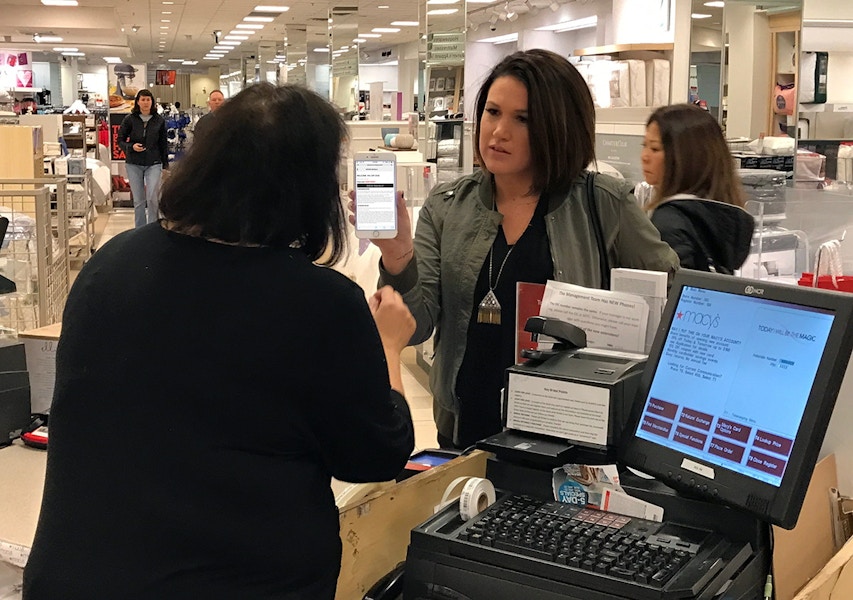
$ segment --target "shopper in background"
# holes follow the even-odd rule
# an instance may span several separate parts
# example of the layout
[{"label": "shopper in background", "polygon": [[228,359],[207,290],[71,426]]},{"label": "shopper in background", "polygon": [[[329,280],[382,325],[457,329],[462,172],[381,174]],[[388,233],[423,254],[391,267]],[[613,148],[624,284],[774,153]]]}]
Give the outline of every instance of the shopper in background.
[{"label": "shopper in background", "polygon": [[225,100],[222,92],[218,89],[210,92],[207,104],[208,104],[209,112],[200,117],[196,123],[193,130],[193,140],[197,139],[200,134],[211,126],[216,117],[215,116],[216,111],[222,106]]},{"label": "shopper in background", "polygon": [[[398,197],[399,235],[394,239],[374,241],[381,251],[380,284],[389,284],[402,293],[419,326],[410,343],[421,343],[436,330],[435,357],[430,376],[439,444],[463,448],[501,430],[499,391],[503,385],[505,368],[515,363],[516,282],[544,283],[550,279],[593,287],[602,285],[598,248],[586,206],[587,165],[594,160],[594,107],[586,82],[566,59],[543,49],[511,54],[494,67],[481,87],[476,105],[476,155],[483,170],[433,189],[421,210],[414,241],[403,197]],[[678,260],[633,200],[628,185],[600,173],[595,178],[595,196],[610,265],[674,272]]]},{"label": "shopper in background", "polygon": [[709,112],[692,104],[677,104],[658,108],[648,119],[641,158],[645,181],[654,187],[651,202],[645,206],[662,237],[677,253],[682,267],[706,271],[731,273],[742,265],[749,253],[755,221],[744,209],[744,193],[735,171],[733,161],[719,125]]},{"label": "shopper in background", "polygon": [[226,106],[207,143],[191,148],[164,185],[162,222],[120,234],[99,249],[78,275],[67,300],[58,352],[46,482],[40,520],[23,580],[26,600],[114,598],[333,599],[341,557],[338,514],[330,484],[331,477],[352,482],[389,480],[399,474],[413,448],[413,428],[402,386],[399,356],[416,326],[400,295],[386,286],[367,301],[358,285],[328,266],[346,252],[346,214],[340,201],[337,171],[346,129],[335,108],[308,88],[258,83],[241,92]]},{"label": "shopper in background", "polygon": [[166,134],[166,124],[164,118],[154,110],[154,97],[148,89],[142,89],[137,93],[131,113],[126,116],[122,122],[117,136],[119,144],[126,156],[126,170],[133,197],[134,211],[134,224],[136,228],[155,222],[159,219],[159,206],[160,186],[163,169],[168,169],[168,144]]}]

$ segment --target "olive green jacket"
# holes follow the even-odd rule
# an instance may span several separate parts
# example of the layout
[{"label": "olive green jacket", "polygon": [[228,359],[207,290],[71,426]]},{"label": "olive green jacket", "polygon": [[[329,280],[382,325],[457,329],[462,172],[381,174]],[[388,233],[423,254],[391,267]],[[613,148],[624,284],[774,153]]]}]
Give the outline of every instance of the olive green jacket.
[{"label": "olive green jacket", "polygon": [[[410,344],[422,343],[435,331],[435,356],[430,375],[430,386],[434,397],[433,412],[439,434],[456,441],[459,409],[455,392],[456,380],[466,349],[468,328],[474,303],[473,293],[480,271],[497,234],[503,216],[493,209],[492,179],[481,171],[435,187],[420,211],[414,242],[414,258],[400,275],[392,276],[380,265],[380,285],[391,285],[401,293],[418,324]],[[679,265],[678,257],[666,243],[662,242],[657,231],[633,199],[629,184],[599,173],[596,177],[596,198],[611,267],[624,267],[669,272],[671,276]],[[556,280],[593,288],[601,287],[598,250],[585,202],[587,173],[578,177],[569,195],[550,197],[545,220]]]}]

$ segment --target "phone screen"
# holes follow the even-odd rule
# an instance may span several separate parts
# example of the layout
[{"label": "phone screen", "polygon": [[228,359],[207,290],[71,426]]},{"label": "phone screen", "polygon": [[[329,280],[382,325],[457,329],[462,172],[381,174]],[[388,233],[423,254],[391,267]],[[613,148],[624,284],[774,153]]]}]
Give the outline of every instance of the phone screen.
[{"label": "phone screen", "polygon": [[396,231],[396,162],[391,160],[371,159],[356,159],[355,164],[356,210],[356,230],[382,232],[391,232]]}]

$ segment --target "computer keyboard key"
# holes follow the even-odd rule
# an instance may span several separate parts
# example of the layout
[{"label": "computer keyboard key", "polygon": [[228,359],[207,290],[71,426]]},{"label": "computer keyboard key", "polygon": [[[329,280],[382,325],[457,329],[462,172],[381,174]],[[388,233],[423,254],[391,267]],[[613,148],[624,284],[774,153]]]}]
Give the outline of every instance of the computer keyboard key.
[{"label": "computer keyboard key", "polygon": [[608,574],[615,577],[628,580],[633,580],[636,574],[634,570],[627,569],[623,567],[614,566],[610,568]]}]

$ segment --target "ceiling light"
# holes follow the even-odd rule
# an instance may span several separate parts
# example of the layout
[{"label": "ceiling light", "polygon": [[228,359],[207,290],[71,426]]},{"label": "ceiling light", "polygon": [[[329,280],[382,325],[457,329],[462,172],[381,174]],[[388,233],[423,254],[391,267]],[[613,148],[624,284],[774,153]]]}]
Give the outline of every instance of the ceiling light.
[{"label": "ceiling light", "polygon": [[161,23],[170,23],[171,21],[172,20],[166,19],[161,19]]},{"label": "ceiling light", "polygon": [[379,9],[388,9],[391,7],[388,5],[380,5],[376,7]]},{"label": "ceiling light", "polygon": [[227,42],[223,42],[220,44],[227,46],[233,46],[235,47],[240,45],[242,43],[238,41],[225,41]]},{"label": "ceiling light", "polygon": [[161,3],[165,5],[172,5],[175,3],[171,1],[165,1],[165,0]]},{"label": "ceiling light", "polygon": [[260,6],[255,6],[254,11],[257,12],[263,12],[280,13],[285,12],[289,10],[289,6],[258,5]]},{"label": "ceiling light", "polygon": [[360,33],[358,34],[359,38],[380,38],[382,34],[374,33]]},{"label": "ceiling light", "polygon": [[329,48],[327,47],[319,47],[312,50],[315,52],[323,53],[327,53],[329,52]]},{"label": "ceiling light", "polygon": [[182,65],[190,65],[190,66],[198,64],[198,61],[194,60],[188,60],[182,62]]},{"label": "ceiling light", "polygon": [[122,62],[121,58],[117,57],[113,57],[107,56],[108,57],[103,57],[103,60],[108,63],[115,64],[121,63]]},{"label": "ceiling light", "polygon": [[468,5],[469,4],[490,4],[494,3],[493,0],[467,0]]},{"label": "ceiling light", "polygon": [[[229,32],[229,35],[234,35],[247,36],[252,35],[256,33],[254,30],[242,30],[236,29]],[[244,37],[246,38],[238,38],[241,39],[248,39],[248,37]]]},{"label": "ceiling light", "polygon": [[268,23],[274,21],[274,17],[260,16],[248,16],[243,18],[243,21],[248,22],[259,22]]},{"label": "ceiling light", "polygon": [[458,9],[436,9],[427,11],[426,15],[449,15],[458,12]]},{"label": "ceiling light", "polygon": [[53,51],[58,52],[74,52],[78,51],[78,48],[74,47],[55,47],[54,46]]},{"label": "ceiling light", "polygon": [[354,38],[353,41],[354,42],[359,44],[366,43],[367,41],[366,39],[358,38]]},{"label": "ceiling light", "polygon": [[43,35],[37,33],[33,35],[33,41],[37,43],[59,43],[63,41],[63,38],[58,36],[52,35]]},{"label": "ceiling light", "polygon": [[229,46],[221,45],[218,45],[214,46],[215,51],[216,50],[231,51],[233,48]]},{"label": "ceiling light", "polygon": [[170,28],[168,25],[162,25],[161,24],[160,29],[167,30]]},{"label": "ceiling light", "polygon": [[162,36],[168,35],[168,32],[164,31],[161,31],[160,34]]},{"label": "ceiling light", "polygon": [[85,56],[85,53],[81,52],[63,52],[62,55],[65,56],[71,56],[80,57]]},{"label": "ceiling light", "polygon": [[715,8],[722,8],[726,5],[724,1],[715,0],[717,1],[704,2],[704,6]]},{"label": "ceiling light", "polygon": [[374,28],[373,27],[372,32],[379,33],[396,33],[400,31],[400,29],[398,28],[386,28],[380,27],[378,28]]},{"label": "ceiling light", "polygon": [[235,29],[246,29],[259,30],[265,27],[263,24],[249,23],[242,23],[235,25]]},{"label": "ceiling light", "polygon": [[398,26],[402,27],[407,26],[418,26],[420,23],[417,21],[394,21],[390,23],[390,24],[394,26]]},{"label": "ceiling light", "polygon": [[556,33],[595,27],[597,26],[597,16],[593,15],[593,16],[584,18],[571,20],[536,28],[536,30],[545,31],[551,31]]},{"label": "ceiling light", "polygon": [[178,59],[168,59],[168,62],[177,62],[179,63],[184,62],[185,59],[181,58],[176,58]]},{"label": "ceiling light", "polygon": [[477,42],[490,43],[496,44],[496,45],[505,43],[514,42],[518,40],[518,32],[486,38],[480,40],[476,40]]},{"label": "ceiling light", "polygon": [[244,41],[250,39],[249,36],[243,35],[227,35],[222,39],[229,40],[240,40]]},{"label": "ceiling light", "polygon": [[41,3],[46,6],[78,6],[78,0],[41,0]]},{"label": "ceiling light", "polygon": [[162,11],[161,15],[171,15],[172,13],[172,11]]},{"label": "ceiling light", "polygon": [[459,0],[428,0],[427,3],[429,5],[444,5],[455,4],[459,2]]},{"label": "ceiling light", "polygon": [[711,18],[712,16],[711,14],[699,13],[692,13],[691,16],[692,19],[702,19]]}]

